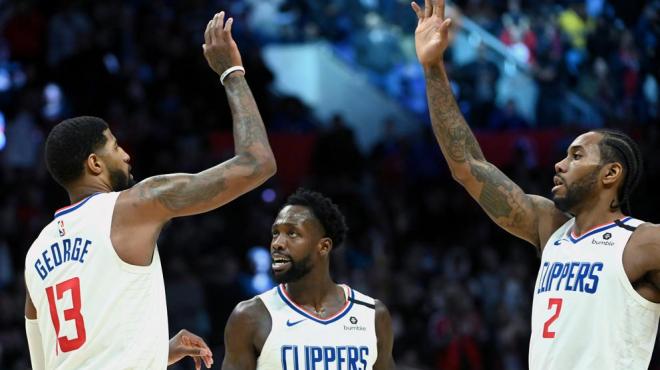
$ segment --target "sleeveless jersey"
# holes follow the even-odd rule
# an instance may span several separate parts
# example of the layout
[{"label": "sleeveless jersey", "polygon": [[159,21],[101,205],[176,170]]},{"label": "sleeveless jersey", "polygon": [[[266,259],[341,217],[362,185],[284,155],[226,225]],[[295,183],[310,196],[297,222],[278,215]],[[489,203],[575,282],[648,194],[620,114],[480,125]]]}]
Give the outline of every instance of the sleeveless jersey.
[{"label": "sleeveless jersey", "polygon": [[364,370],[371,370],[377,358],[377,341],[375,327],[375,301],[371,298],[342,285],[346,295],[346,305],[332,317],[322,319],[308,312],[293,301],[289,296],[283,284],[258,296],[270,313],[272,324],[271,330],[263,346],[257,362],[257,370],[337,370],[341,369]]},{"label": "sleeveless jersey", "polygon": [[552,235],[545,246],[534,292],[529,359],[530,370],[567,370],[576,369],[621,370],[640,370],[648,368],[654,346],[660,314],[660,304],[653,303],[640,296],[632,286],[623,268],[623,251],[634,230],[642,221],[627,217],[613,223],[597,227],[578,237],[573,233],[574,219],[569,220]]},{"label": "sleeveless jersey", "polygon": [[95,193],[77,203],[57,211],[54,220],[43,229],[28,251],[25,262],[25,278],[29,294],[36,308],[42,340],[46,368],[63,370],[74,369],[166,369],[168,356],[168,327],[164,284],[158,249],[155,250],[152,263],[148,266],[135,266],[123,262],[116,253],[109,236],[115,203],[119,193]]}]

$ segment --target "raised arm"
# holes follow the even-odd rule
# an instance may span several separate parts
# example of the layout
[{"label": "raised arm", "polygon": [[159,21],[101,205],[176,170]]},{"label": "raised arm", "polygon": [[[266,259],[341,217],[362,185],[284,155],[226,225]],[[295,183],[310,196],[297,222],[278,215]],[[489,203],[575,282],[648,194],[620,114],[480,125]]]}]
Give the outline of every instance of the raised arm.
[{"label": "raised arm", "polygon": [[376,314],[375,322],[376,328],[377,344],[378,356],[374,366],[374,370],[391,370],[395,369],[395,364],[392,353],[393,347],[393,335],[391,317],[387,308],[382,302],[376,300],[375,304]]},{"label": "raised arm", "polygon": [[445,7],[444,0],[425,0],[425,8],[421,9],[415,2],[411,4],[418,18],[418,24],[415,34],[416,53],[425,73],[428,103],[434,133],[455,180],[460,183],[498,225],[514,235],[526,240],[540,249],[551,235],[567,218],[555,208],[553,202],[543,197],[525,194],[520,188],[497,168],[486,160],[475,137],[463,117],[453,96],[443,62],[443,55],[449,44],[448,32],[452,21],[444,16]]},{"label": "raised arm", "polygon": [[[196,174],[175,174],[156,176],[143,181],[121,195],[134,206],[144,209],[145,216],[165,221],[174,217],[184,216],[206,212],[216,208],[257,187],[276,172],[275,160],[268,142],[266,131],[255,101],[242,72],[238,70],[228,75],[223,82],[232,114],[235,151],[234,157],[216,166]],[[242,66],[241,57],[237,46],[231,35],[232,17],[224,23],[224,12],[219,12],[207,25],[203,50],[209,65],[219,76],[225,71],[234,66]]]},{"label": "raised arm", "polygon": [[[163,224],[172,218],[202,213],[215,209],[262,184],[276,172],[276,165],[260,113],[242,71],[234,71],[224,78],[224,86],[232,114],[235,155],[226,161],[196,174],[169,174],[148,178],[120,194],[115,206],[112,240],[118,253],[126,262],[138,264],[149,263],[158,234]],[[205,33],[204,55],[210,67],[220,76],[231,67],[243,65],[237,45],[231,36],[232,18],[224,22],[224,12],[220,12],[208,23]]]}]

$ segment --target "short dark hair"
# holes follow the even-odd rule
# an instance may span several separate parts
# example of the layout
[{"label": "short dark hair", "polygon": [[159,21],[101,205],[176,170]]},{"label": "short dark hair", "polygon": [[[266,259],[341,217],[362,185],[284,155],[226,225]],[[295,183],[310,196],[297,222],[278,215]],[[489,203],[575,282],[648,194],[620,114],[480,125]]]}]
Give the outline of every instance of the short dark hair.
[{"label": "short dark hair", "polygon": [[641,151],[638,145],[631,137],[620,131],[611,129],[597,129],[592,132],[600,133],[603,137],[599,143],[599,147],[601,155],[601,164],[616,162],[620,163],[624,169],[624,180],[618,191],[618,205],[613,202],[610,206],[613,208],[621,208],[622,212],[629,214],[631,213],[630,200],[631,196],[635,189],[641,181],[643,169],[643,161]]},{"label": "short dark hair", "polygon": [[325,236],[331,239],[335,248],[340,246],[345,240],[348,229],[344,216],[339,209],[337,205],[332,202],[329,198],[317,192],[302,188],[298,188],[296,192],[289,196],[284,206],[291,205],[303,206],[309,208],[322,226],[325,232]]},{"label": "short dark hair", "polygon": [[87,116],[81,116],[64,120],[53,127],[48,136],[45,143],[45,160],[47,168],[53,179],[62,186],[66,186],[81,176],[84,168],[83,164],[90,154],[105,144],[107,140],[103,133],[109,126],[102,118]]}]

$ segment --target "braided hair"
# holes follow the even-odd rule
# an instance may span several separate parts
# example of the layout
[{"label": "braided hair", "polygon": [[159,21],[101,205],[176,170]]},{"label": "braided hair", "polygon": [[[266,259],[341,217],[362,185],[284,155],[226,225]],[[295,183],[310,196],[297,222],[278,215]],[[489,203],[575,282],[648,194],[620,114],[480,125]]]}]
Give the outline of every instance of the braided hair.
[{"label": "braided hair", "polygon": [[643,162],[640,148],[634,140],[621,131],[609,129],[597,129],[592,132],[600,133],[603,137],[599,143],[599,147],[601,155],[601,164],[616,162],[620,163],[624,169],[623,174],[624,178],[623,182],[618,191],[618,204],[614,199],[610,205],[611,208],[621,208],[623,213],[630,214],[631,210],[630,203],[630,199],[633,192],[639,184],[641,180],[643,167]]}]

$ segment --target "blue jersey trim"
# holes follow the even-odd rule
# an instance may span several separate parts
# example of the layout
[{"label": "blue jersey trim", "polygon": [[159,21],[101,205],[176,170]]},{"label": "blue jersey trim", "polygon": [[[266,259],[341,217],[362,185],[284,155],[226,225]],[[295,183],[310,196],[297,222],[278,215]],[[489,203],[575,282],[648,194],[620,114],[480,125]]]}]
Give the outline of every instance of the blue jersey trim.
[{"label": "blue jersey trim", "polygon": [[[597,233],[599,233],[608,229],[618,226],[615,222],[612,223],[593,230],[584,235],[583,235],[576,239],[572,237],[572,229],[568,231],[568,239],[574,244],[586,238],[587,237]],[[630,220],[632,217],[629,216],[625,218],[620,220],[621,223],[624,223]]]},{"label": "blue jersey trim", "polygon": [[278,293],[283,301],[292,309],[296,312],[305,317],[318,323],[326,325],[334,322],[340,319],[346,315],[353,307],[354,293],[353,289],[351,289],[351,295],[349,300],[349,304],[342,313],[335,317],[329,320],[323,320],[315,317],[300,309],[287,299],[282,291],[281,285],[277,287]]},{"label": "blue jersey trim", "polygon": [[79,208],[92,198],[97,195],[101,194],[101,192],[97,192],[89,196],[78,203],[72,206],[69,206],[72,208],[68,208],[62,209],[58,211],[54,214],[54,218],[57,218],[63,215],[67,214],[76,210]]}]

